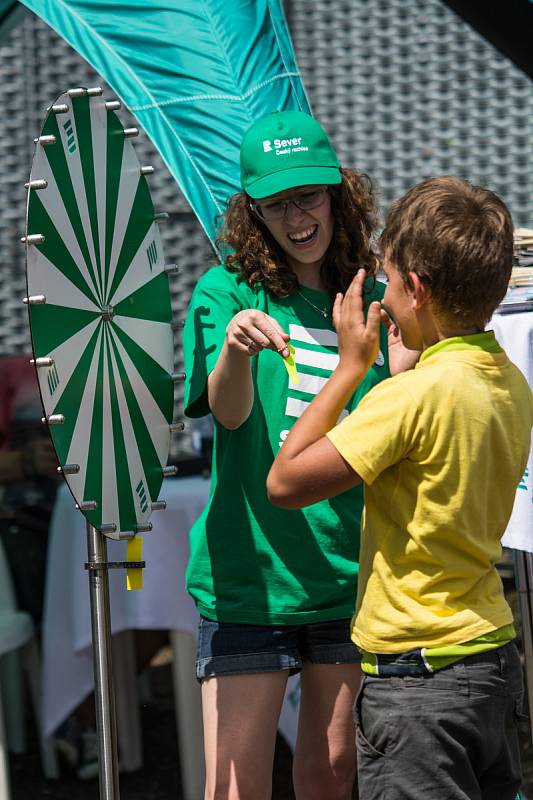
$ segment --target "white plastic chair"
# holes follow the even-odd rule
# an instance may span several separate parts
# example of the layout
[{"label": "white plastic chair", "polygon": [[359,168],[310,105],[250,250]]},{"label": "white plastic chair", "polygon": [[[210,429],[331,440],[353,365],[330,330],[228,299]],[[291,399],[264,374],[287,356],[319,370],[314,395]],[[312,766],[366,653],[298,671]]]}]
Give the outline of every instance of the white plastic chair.
[{"label": "white plastic chair", "polygon": [[[8,760],[7,755],[8,741],[13,752],[23,752],[25,748],[24,721],[24,707],[21,675],[22,669],[26,672],[35,716],[39,731],[41,700],[39,651],[32,620],[30,615],[17,609],[11,576],[1,541],[0,542],[0,661],[2,665],[0,672],[0,798],[9,798]],[[57,778],[59,773],[55,753],[49,740],[40,737],[41,759],[45,778]],[[7,738],[4,722],[4,706],[7,712]]]},{"label": "white plastic chair", "polygon": [[[0,610],[0,656],[17,650],[30,641],[33,636],[33,624],[30,616],[24,612],[20,612],[8,610]],[[9,783],[7,747],[3,717],[2,698],[2,691],[0,691],[0,797],[9,799]]]}]

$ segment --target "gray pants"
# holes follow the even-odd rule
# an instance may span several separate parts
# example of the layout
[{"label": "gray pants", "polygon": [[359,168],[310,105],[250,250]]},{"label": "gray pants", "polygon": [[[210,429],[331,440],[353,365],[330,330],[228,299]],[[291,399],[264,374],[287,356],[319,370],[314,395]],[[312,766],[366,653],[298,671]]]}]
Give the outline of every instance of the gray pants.
[{"label": "gray pants", "polygon": [[517,646],[513,642],[497,650],[470,657],[426,677],[365,677],[356,704],[359,794],[362,800],[514,800],[521,784],[521,771],[517,720],[521,713],[523,694],[522,671]]}]

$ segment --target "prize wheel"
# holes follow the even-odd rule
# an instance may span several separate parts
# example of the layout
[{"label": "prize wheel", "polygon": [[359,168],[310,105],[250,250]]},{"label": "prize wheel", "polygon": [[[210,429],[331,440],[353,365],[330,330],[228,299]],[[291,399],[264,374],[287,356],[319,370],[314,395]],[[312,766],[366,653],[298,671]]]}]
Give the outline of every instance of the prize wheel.
[{"label": "prize wheel", "polygon": [[49,109],[35,149],[28,188],[26,230],[27,296],[33,352],[44,413],[62,472],[79,507],[91,525],[115,539],[123,532],[146,530],[153,503],[157,502],[167,462],[173,409],[173,345],[170,295],[159,230],[145,175],[151,168],[141,168],[130,139],[137,129],[124,129],[114,110],[121,105],[116,101],[104,102],[100,89],[73,89],[59,97]]}]

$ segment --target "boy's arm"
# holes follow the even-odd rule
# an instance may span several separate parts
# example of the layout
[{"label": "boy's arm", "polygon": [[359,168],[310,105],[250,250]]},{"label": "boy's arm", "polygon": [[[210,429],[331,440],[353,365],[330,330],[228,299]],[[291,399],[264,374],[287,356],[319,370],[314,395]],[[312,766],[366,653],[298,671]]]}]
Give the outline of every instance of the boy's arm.
[{"label": "boy's arm", "polygon": [[347,402],[377,356],[379,349],[380,304],[376,302],[371,304],[365,323],[362,292],[366,275],[364,270],[359,270],[344,297],[338,293],[333,310],[333,320],[338,333],[339,349],[339,364],[328,382],[297,421],[280,450],[270,471],[267,481],[267,492],[272,503],[287,508],[300,508],[341,493],[361,482],[361,478],[342,457],[326,436],[327,432],[333,428]]}]

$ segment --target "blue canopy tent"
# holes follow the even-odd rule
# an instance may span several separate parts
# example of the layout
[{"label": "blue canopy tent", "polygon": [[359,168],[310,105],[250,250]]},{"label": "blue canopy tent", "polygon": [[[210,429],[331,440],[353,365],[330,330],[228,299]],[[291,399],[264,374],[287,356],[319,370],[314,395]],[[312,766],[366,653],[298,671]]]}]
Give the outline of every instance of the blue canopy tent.
[{"label": "blue canopy tent", "polygon": [[[221,213],[229,196],[239,188],[238,152],[243,132],[259,117],[270,111],[285,109],[310,110],[300,77],[280,0],[168,0],[164,2],[135,0],[23,0],[25,6],[39,16],[87,60],[108,83],[140,123],[158,150],[210,239],[214,239],[217,215]],[[0,22],[14,12],[17,5],[10,0],[0,0]]]}]

